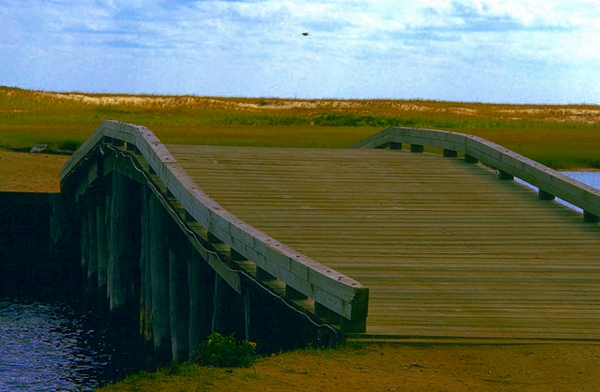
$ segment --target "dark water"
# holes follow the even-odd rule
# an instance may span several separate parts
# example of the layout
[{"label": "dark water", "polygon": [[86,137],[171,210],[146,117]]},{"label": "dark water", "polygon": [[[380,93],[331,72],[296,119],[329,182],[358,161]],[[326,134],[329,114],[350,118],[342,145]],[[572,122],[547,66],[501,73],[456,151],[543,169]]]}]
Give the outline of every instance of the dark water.
[{"label": "dark water", "polygon": [[[572,178],[597,189],[600,189],[600,171],[566,171],[562,173]],[[565,205],[579,212],[582,212],[582,209],[567,202],[561,199],[557,198],[556,201]],[[529,184],[518,179],[516,180],[536,190],[536,188]]]},{"label": "dark water", "polygon": [[90,315],[78,310],[76,306],[60,301],[47,302],[4,298],[0,298],[0,391],[90,391],[102,385],[114,378],[112,363],[116,350],[109,342],[109,337],[105,332],[92,329]]}]

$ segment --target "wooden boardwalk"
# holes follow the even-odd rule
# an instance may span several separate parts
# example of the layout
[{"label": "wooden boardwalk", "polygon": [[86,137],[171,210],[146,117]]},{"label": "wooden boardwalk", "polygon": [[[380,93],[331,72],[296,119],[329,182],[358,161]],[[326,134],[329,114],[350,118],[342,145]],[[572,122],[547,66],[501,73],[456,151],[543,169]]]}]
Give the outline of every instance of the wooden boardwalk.
[{"label": "wooden boardwalk", "polygon": [[556,339],[573,340],[600,340],[600,225],[583,222],[581,215],[555,202],[539,200],[537,193],[517,182],[499,179],[495,171],[479,164],[468,164],[461,158],[448,158],[435,154],[416,154],[405,150],[357,149],[342,150],[215,147],[168,145],[167,149],[203,192],[235,216],[295,250],[360,282],[370,289],[366,337],[415,339],[534,340]]}]

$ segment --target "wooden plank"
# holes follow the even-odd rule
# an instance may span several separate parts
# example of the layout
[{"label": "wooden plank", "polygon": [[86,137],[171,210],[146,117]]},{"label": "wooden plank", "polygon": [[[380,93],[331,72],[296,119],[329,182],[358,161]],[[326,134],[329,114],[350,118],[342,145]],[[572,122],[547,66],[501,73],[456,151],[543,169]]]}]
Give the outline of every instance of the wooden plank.
[{"label": "wooden plank", "polygon": [[182,205],[186,212],[210,232],[246,258],[250,259],[267,272],[283,280],[290,286],[347,319],[365,320],[369,304],[363,299],[368,297],[368,289],[356,281],[303,255],[238,219],[205,194],[187,174],[172,155],[150,130],[145,127],[106,120],[97,131],[91,136],[65,165],[59,174],[62,184],[66,184],[80,166],[85,164],[89,156],[101,142],[108,141],[114,144],[130,144],[136,147],[126,146],[126,150],[134,150],[143,156],[148,163],[151,173],[155,174],[166,187],[167,193],[175,198]]},{"label": "wooden plank", "polygon": [[370,289],[367,334],[392,336],[468,336],[472,338],[595,339],[600,338],[599,323],[600,267],[597,254],[600,226],[582,223],[580,214],[552,201],[540,201],[534,191],[515,182],[498,180],[495,172],[481,165],[467,165],[462,161],[429,154],[411,154],[406,151],[364,150],[319,150],[168,146],[184,169],[203,190],[233,214],[298,251],[359,281]]}]

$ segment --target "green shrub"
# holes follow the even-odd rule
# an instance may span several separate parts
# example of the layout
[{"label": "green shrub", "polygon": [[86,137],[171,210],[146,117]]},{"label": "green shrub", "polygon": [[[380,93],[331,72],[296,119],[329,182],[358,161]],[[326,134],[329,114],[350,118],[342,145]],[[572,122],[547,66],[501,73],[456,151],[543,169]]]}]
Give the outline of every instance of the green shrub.
[{"label": "green shrub", "polygon": [[75,140],[70,139],[60,142],[58,148],[59,150],[63,150],[74,151],[78,149],[81,144],[80,142]]},{"label": "green shrub", "polygon": [[256,344],[245,340],[237,340],[234,335],[224,336],[217,332],[210,334],[200,345],[197,351],[196,362],[202,365],[216,367],[251,367],[257,358],[257,354],[254,351]]}]

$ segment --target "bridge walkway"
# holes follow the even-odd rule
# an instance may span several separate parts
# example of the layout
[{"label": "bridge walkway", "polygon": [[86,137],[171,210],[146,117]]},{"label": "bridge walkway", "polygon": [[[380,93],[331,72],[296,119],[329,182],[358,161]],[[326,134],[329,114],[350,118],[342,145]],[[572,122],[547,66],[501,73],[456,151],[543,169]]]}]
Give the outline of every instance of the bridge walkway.
[{"label": "bridge walkway", "polygon": [[358,281],[369,289],[369,303],[366,333],[355,335],[359,337],[412,339],[535,340],[555,339],[574,340],[597,340],[600,336],[600,259],[598,251],[600,227],[597,223],[584,223],[580,214],[556,202],[539,200],[537,192],[514,181],[499,179],[496,172],[478,163],[467,163],[466,159],[427,153],[412,153],[406,150],[350,149],[343,150],[196,146],[168,145],[167,149],[203,192],[235,216],[302,254]]}]

